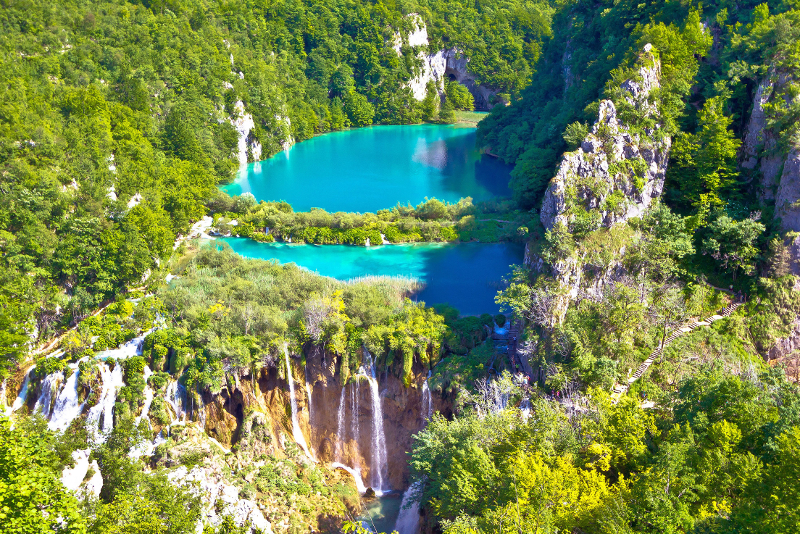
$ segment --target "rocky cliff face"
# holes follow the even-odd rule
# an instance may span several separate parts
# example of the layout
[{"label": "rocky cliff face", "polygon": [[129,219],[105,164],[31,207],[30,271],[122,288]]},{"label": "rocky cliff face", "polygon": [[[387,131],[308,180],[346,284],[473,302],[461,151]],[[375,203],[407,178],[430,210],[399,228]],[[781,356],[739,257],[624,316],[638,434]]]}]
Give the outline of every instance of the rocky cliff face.
[{"label": "rocky cliff face", "polygon": [[[316,349],[306,356],[305,377],[296,358],[292,358],[295,382],[295,396],[300,427],[315,461],[330,463],[337,462],[360,471],[365,486],[370,487],[376,465],[373,390],[365,377],[357,378],[343,388],[340,383],[338,357]],[[292,440],[292,423],[288,382],[276,366],[255,377],[245,377],[216,396],[204,398],[204,424],[206,432],[227,447],[262,448],[254,454],[273,453]],[[415,363],[412,387],[407,387],[390,372],[377,374],[386,453],[385,471],[390,489],[406,488],[408,480],[407,452],[411,450],[412,435],[424,427],[423,402],[423,385],[427,371],[421,364]],[[433,396],[433,411],[451,414],[451,408],[448,400]],[[260,440],[249,439],[255,426],[263,436]]]},{"label": "rocky cliff face", "polygon": [[[639,217],[662,192],[670,147],[672,139],[660,135],[658,129],[635,133],[619,119],[616,107],[611,100],[602,100],[599,106],[599,115],[591,131],[576,151],[564,155],[557,173],[546,190],[540,214],[541,222],[547,230],[559,223],[568,225],[578,216],[577,212],[581,209],[598,215],[596,225],[609,227],[632,217]],[[625,82],[622,87],[627,93],[625,97],[637,111],[649,116],[658,112],[648,98],[650,92],[660,86],[660,65],[648,45],[645,49],[637,76]]]},{"label": "rocky cliff face", "polygon": [[[496,92],[490,88],[477,83],[475,77],[468,69],[469,58],[464,57],[460,51],[454,48],[428,53],[429,40],[426,26],[420,15],[411,13],[408,17],[413,23],[415,28],[407,37],[408,45],[417,50],[417,56],[422,64],[422,71],[408,83],[416,99],[421,101],[425,98],[427,85],[430,80],[435,83],[440,95],[443,95],[445,83],[449,80],[453,80],[466,86],[473,96],[476,110],[490,110],[493,106]],[[394,47],[397,53],[401,54],[402,38],[398,33],[395,37]]]},{"label": "rocky cliff face", "polygon": [[[624,254],[629,233],[624,223],[632,217],[640,217],[662,192],[671,144],[671,139],[658,128],[637,130],[624,122],[612,100],[602,100],[599,105],[598,119],[577,150],[564,155],[556,175],[547,188],[540,213],[541,222],[548,231],[558,226],[561,231],[604,232],[595,245],[603,247],[616,260],[599,262],[593,259],[597,254],[578,243],[576,250],[567,257],[547,262],[528,247],[525,261],[534,271],[548,274],[556,281],[555,302],[552,311],[554,324],[562,322],[569,304],[581,294],[599,297],[605,285],[625,275],[619,260]],[[647,45],[640,57],[635,75],[621,85],[623,102],[628,112],[645,117],[658,117],[659,110],[649,97],[651,92],[660,87],[660,63],[653,53],[651,45]]]},{"label": "rocky cliff face", "polygon": [[[775,202],[775,218],[780,220],[782,232],[800,232],[800,147],[791,140],[787,149],[782,148],[778,133],[771,130],[768,126],[768,116],[765,108],[770,103],[782,98],[787,105],[792,104],[793,92],[789,90],[794,78],[790,73],[770,71],[759,84],[754,96],[753,105],[741,148],[741,168],[752,173],[762,200]],[[800,277],[800,239],[793,237],[789,249],[793,274]]]}]

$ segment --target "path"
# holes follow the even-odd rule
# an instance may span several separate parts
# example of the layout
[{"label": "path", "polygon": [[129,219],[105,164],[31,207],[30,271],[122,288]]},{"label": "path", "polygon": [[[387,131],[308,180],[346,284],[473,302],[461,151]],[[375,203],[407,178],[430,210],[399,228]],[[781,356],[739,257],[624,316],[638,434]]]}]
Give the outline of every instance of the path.
[{"label": "path", "polygon": [[651,365],[662,355],[664,350],[671,342],[701,326],[709,326],[714,322],[729,316],[743,303],[739,302],[730,305],[705,320],[688,322],[673,331],[660,347],[654,350],[648,358],[643,362],[632,376],[627,379],[627,384],[615,384],[612,390],[612,397],[616,403],[629,389],[632,384],[644,375]]}]

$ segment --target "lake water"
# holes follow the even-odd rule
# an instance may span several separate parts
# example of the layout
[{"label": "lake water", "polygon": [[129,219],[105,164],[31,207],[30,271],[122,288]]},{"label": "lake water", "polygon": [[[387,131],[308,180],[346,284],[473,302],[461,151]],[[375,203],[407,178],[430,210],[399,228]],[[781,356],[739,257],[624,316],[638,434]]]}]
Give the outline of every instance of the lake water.
[{"label": "lake water", "polygon": [[322,208],[328,211],[371,212],[401,204],[419,204],[426,196],[453,202],[470,195],[475,202],[512,195],[509,189],[510,167],[489,156],[481,155],[476,148],[476,128],[459,125],[415,125],[411,126],[376,126],[326,134],[303,142],[262,162],[252,163],[240,171],[236,181],[222,188],[232,195],[250,192],[259,200],[285,200],[297,211],[306,211],[313,207]]},{"label": "lake water", "polygon": [[362,247],[342,245],[297,245],[278,243],[261,243],[245,238],[226,238],[221,240],[230,245],[234,251],[245,257],[278,261],[282,263],[293,263],[325,276],[346,280],[368,275],[400,275],[414,277],[425,283],[426,287],[414,297],[430,305],[444,303],[452,305],[464,315],[478,315],[484,313],[497,313],[499,309],[494,300],[498,290],[502,288],[502,278],[511,272],[511,265],[522,263],[524,252],[523,245],[508,243],[487,244],[477,243],[443,244],[409,244]]}]

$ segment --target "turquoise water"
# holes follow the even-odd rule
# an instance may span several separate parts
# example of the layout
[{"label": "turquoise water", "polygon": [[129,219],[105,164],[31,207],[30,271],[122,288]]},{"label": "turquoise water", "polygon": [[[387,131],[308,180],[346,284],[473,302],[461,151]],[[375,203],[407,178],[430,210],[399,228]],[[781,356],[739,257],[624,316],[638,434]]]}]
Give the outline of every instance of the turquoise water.
[{"label": "turquoise water", "polygon": [[232,184],[223,187],[230,195],[252,192],[258,200],[285,200],[297,211],[306,211],[313,207],[322,208],[329,211],[370,212],[392,207],[398,203],[416,205],[427,197],[454,202],[470,195],[476,202],[510,195],[509,185],[510,168],[494,158],[480,154],[476,148],[476,128],[456,125],[416,125],[412,126],[377,126],[327,134],[303,142],[262,162],[249,164]]},{"label": "turquoise water", "polygon": [[502,284],[502,278],[511,272],[511,265],[522,263],[524,251],[523,245],[507,243],[413,244],[362,247],[339,245],[297,245],[278,243],[260,243],[244,238],[226,238],[221,240],[230,245],[234,251],[245,257],[261,259],[273,259],[283,263],[293,263],[325,276],[346,280],[367,275],[401,275],[415,277],[427,285],[415,298],[430,305],[444,303],[452,305],[464,315],[476,315],[499,311],[494,299]]}]

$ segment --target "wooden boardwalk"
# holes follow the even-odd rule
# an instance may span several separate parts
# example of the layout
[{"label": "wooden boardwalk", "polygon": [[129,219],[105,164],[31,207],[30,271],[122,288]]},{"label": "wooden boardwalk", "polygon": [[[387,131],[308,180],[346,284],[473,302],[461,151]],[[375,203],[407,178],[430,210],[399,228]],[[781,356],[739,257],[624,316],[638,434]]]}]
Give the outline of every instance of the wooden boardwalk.
[{"label": "wooden boardwalk", "polygon": [[653,351],[650,355],[627,380],[627,384],[615,384],[612,390],[612,396],[615,402],[625,394],[626,394],[632,384],[642,377],[652,364],[662,355],[664,350],[671,342],[680,337],[689,333],[695,329],[702,326],[709,326],[714,322],[722,319],[731,315],[742,303],[738,302],[730,305],[705,320],[697,321],[691,321],[682,325],[673,331],[660,347]]}]

